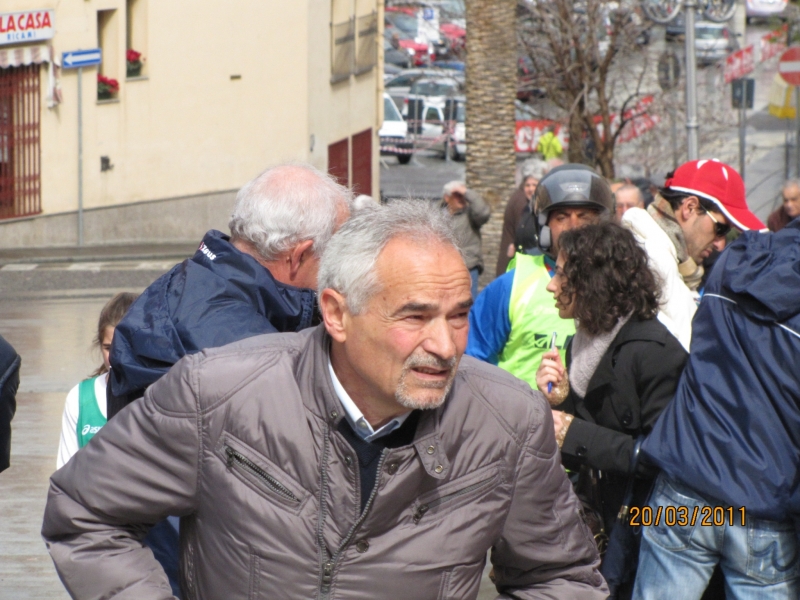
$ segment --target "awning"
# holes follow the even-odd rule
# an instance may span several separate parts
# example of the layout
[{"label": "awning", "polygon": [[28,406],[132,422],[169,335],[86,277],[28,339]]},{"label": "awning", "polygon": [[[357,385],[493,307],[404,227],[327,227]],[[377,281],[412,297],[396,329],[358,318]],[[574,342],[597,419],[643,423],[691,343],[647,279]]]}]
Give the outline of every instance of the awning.
[{"label": "awning", "polygon": [[23,46],[0,49],[0,68],[4,68],[24,66],[35,64],[39,64],[51,61],[51,49],[49,45],[45,44]]}]

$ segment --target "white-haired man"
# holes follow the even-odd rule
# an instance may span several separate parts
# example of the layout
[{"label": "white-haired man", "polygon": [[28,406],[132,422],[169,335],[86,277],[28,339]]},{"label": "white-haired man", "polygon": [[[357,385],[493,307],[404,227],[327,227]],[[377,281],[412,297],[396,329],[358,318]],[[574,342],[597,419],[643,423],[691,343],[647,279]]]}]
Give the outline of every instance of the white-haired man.
[{"label": "white-haired man", "polygon": [[491,215],[491,210],[477,191],[467,189],[465,183],[458,181],[452,181],[444,185],[442,203],[452,215],[454,228],[470,274],[472,283],[471,287],[473,298],[477,296],[479,275],[484,271],[484,264],[482,252],[482,243],[480,229],[489,219]]},{"label": "white-haired man", "polygon": [[298,331],[312,325],[319,258],[324,247],[335,231],[348,218],[352,195],[329,176],[306,164],[283,164],[266,170],[241,188],[229,223],[230,237],[214,229],[206,233],[195,255],[179,264],[148,287],[116,328],[110,357],[111,369],[108,412],[111,417],[133,400],[142,396],[146,388],[166,373],[182,356],[263,333]]},{"label": "white-haired man", "polygon": [[146,525],[165,513],[182,514],[183,589],[193,598],[281,597],[306,598],[476,599],[490,547],[500,597],[593,600],[608,597],[595,544],[580,515],[580,505],[560,465],[550,410],[543,396],[507,373],[463,355],[467,337],[471,280],[447,214],[427,202],[406,201],[355,214],[329,242],[320,267],[322,326],[302,333],[260,336],[184,358],[139,401],[124,411],[53,477],[42,531],[62,581],[74,597],[170,597],[165,577],[139,540]]}]

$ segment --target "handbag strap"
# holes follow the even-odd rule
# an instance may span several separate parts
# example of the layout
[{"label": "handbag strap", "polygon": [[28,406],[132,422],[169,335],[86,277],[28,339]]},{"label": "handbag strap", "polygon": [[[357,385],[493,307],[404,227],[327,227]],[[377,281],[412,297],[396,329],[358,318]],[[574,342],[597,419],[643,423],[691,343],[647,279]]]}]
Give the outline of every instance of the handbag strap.
[{"label": "handbag strap", "polygon": [[634,484],[636,476],[635,474],[638,463],[639,456],[643,438],[641,435],[635,441],[631,457],[629,470],[630,474],[626,487],[624,498],[617,517],[618,522],[627,521],[628,512],[633,498]]}]

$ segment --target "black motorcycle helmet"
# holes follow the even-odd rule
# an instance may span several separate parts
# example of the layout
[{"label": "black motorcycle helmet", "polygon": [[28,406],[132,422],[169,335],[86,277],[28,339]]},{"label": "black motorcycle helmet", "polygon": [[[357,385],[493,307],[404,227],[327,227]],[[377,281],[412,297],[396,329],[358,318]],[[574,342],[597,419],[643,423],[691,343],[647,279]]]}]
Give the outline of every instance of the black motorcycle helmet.
[{"label": "black motorcycle helmet", "polygon": [[608,219],[615,213],[615,199],[606,180],[589,167],[581,164],[568,163],[552,169],[539,183],[534,194],[533,203],[539,230],[539,246],[543,252],[548,252],[552,245],[552,238],[550,229],[547,225],[550,209],[567,207],[592,207],[598,209],[601,217]]}]

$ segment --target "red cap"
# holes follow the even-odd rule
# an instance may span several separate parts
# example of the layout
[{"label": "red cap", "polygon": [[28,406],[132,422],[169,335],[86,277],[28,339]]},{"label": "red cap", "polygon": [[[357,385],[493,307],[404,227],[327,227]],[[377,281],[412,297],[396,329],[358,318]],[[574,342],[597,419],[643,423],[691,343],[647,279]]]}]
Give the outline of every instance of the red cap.
[{"label": "red cap", "polygon": [[716,159],[705,159],[686,162],[675,170],[673,177],[665,181],[665,188],[704,198],[714,203],[728,219],[732,225],[741,230],[766,230],[766,226],[747,208],[744,182],[736,170]]}]

